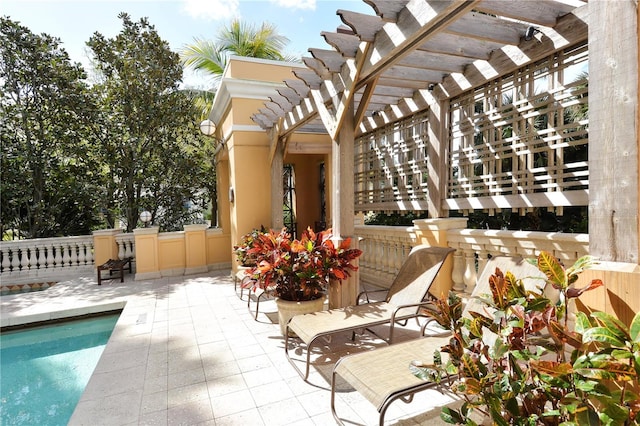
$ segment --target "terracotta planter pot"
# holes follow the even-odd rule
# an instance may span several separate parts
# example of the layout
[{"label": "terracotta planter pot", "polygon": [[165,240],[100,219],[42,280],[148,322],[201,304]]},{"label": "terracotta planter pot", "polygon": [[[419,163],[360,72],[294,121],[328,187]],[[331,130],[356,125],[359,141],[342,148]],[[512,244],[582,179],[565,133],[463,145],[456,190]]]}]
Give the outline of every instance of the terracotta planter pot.
[{"label": "terracotta planter pot", "polygon": [[[284,337],[287,323],[294,316],[309,313],[321,311],[324,307],[325,296],[315,300],[298,302],[294,301],[289,301],[278,298],[276,298],[276,302],[278,309],[278,316],[281,332]],[[295,336],[295,333],[290,332],[289,337]]]}]

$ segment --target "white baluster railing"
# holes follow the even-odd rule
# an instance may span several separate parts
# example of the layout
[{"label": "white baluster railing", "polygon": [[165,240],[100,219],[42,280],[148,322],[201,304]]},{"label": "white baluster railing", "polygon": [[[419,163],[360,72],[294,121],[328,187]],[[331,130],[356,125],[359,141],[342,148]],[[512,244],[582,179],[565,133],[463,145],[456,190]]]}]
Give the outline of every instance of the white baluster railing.
[{"label": "white baluster railing", "polygon": [[116,235],[116,242],[118,246],[118,255],[119,259],[122,259],[131,257],[135,257],[135,241],[133,233],[125,233]]},{"label": "white baluster railing", "polygon": [[355,232],[360,241],[359,246],[363,253],[359,260],[360,281],[377,286],[388,288],[408,255],[410,250],[416,243],[415,231],[413,227],[377,226],[368,225],[356,225]]},{"label": "white baluster railing", "polygon": [[[490,256],[503,255],[529,258],[537,256],[543,250],[549,252],[561,260],[568,266],[580,257],[588,254],[589,238],[587,234],[552,233],[527,231],[454,229],[446,229],[447,246],[457,249],[453,256],[453,268],[451,278],[454,291],[471,293],[476,283],[478,275],[484,268]],[[414,227],[404,227],[356,225],[355,230],[356,234],[361,240],[359,245],[363,253],[359,260],[360,281],[378,286],[388,287],[413,246],[417,244]]]},{"label": "white baluster railing", "polygon": [[536,256],[542,251],[547,251],[562,261],[567,267],[571,265],[579,258],[589,253],[589,234],[553,233],[530,231],[486,230],[458,229],[450,229],[447,233],[447,239],[449,247],[456,248],[456,255],[462,258],[460,262],[454,262],[454,270],[452,276],[455,290],[464,289],[468,293],[472,292],[476,282],[477,276],[486,264],[488,257],[501,255],[510,256],[519,256],[525,258],[531,258]]},{"label": "white baluster railing", "polygon": [[93,254],[93,236],[74,236],[68,237],[50,238],[0,242],[0,277],[2,281],[13,282],[20,282],[35,279],[47,280],[62,276],[69,276],[90,271],[94,269]]}]

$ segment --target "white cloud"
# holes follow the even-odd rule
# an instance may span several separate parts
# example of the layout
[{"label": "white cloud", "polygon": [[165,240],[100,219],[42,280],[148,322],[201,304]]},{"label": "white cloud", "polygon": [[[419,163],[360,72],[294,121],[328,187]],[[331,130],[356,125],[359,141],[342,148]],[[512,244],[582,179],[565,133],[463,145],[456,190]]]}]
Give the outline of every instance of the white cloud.
[{"label": "white cloud", "polygon": [[303,9],[316,10],[316,0],[270,0],[270,2],[282,7],[288,8],[299,9]]},{"label": "white cloud", "polygon": [[[197,19],[201,19],[209,21],[214,20],[220,21],[224,20],[228,20],[239,15],[239,0],[183,0],[184,4],[183,7],[187,14]],[[307,1],[315,1],[313,0],[304,0]]]}]

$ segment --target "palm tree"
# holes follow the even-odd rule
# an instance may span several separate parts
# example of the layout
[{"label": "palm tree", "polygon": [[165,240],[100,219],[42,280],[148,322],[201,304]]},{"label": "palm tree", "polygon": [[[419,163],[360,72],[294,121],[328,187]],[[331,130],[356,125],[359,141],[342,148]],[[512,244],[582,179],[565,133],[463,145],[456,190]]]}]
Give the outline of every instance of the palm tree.
[{"label": "palm tree", "polygon": [[227,27],[223,28],[218,37],[222,50],[230,52],[239,56],[243,56],[277,60],[286,60],[281,52],[285,48],[289,41],[289,39],[277,33],[277,28],[272,24],[268,23],[264,23],[258,28],[249,24],[243,23],[236,19]]},{"label": "palm tree", "polygon": [[[215,40],[207,40],[198,38],[194,38],[194,44],[184,46],[181,52],[181,57],[184,65],[188,68],[204,72],[213,78],[215,87],[218,83],[227,64],[228,57],[232,55],[285,61],[299,61],[298,58],[283,55],[283,51],[290,39],[279,34],[275,25],[265,22],[259,27],[242,22],[238,19],[234,19],[228,26],[221,28]],[[190,89],[195,97],[196,103],[202,112],[202,118],[206,117],[213,103],[216,87],[208,91],[197,91]]]}]

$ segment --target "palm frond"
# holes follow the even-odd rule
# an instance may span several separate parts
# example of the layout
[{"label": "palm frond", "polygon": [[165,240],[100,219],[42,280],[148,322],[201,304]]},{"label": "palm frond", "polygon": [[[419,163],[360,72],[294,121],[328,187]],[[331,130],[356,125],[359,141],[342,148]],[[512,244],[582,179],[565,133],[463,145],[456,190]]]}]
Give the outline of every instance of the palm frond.
[{"label": "palm frond", "polygon": [[214,75],[223,73],[227,62],[227,53],[218,45],[213,41],[195,38],[193,44],[184,46],[180,54],[183,63],[186,67],[207,72]]}]

